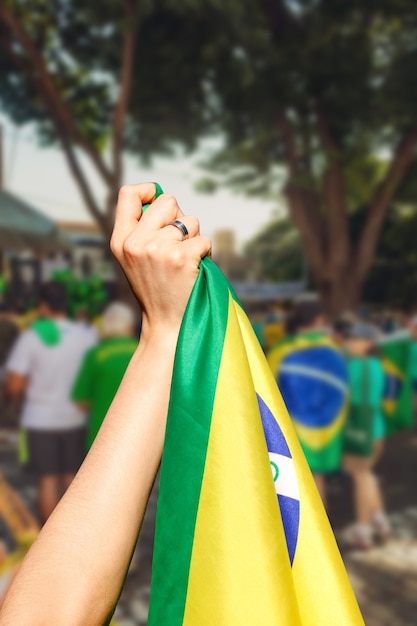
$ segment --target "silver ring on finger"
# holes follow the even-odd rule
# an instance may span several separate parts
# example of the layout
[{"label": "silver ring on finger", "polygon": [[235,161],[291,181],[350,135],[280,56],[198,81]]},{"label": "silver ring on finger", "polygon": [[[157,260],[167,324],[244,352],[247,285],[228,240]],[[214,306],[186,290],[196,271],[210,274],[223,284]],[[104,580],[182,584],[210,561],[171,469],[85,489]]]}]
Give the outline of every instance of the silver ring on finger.
[{"label": "silver ring on finger", "polygon": [[166,225],[171,225],[176,227],[182,234],[184,239],[185,239],[189,237],[189,233],[187,228],[184,223],[179,220],[175,220],[170,222]]}]

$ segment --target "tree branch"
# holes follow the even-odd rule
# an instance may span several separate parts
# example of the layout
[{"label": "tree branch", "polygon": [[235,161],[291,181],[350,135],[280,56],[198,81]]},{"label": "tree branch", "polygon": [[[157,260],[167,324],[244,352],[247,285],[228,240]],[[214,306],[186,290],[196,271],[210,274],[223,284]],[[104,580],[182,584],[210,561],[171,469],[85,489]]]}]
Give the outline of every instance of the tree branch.
[{"label": "tree branch", "polygon": [[299,35],[302,29],[300,24],[296,20],[291,12],[282,0],[262,0],[262,6],[263,4],[265,14],[269,24],[271,25],[271,30],[275,38],[279,38],[283,35],[288,35],[290,33]]},{"label": "tree branch", "polygon": [[322,238],[322,232],[320,228],[321,218],[318,212],[315,195],[301,190],[289,183],[286,187],[285,194],[288,200],[291,215],[299,231],[305,247],[305,252],[315,276],[318,277],[322,275],[326,267],[324,255],[324,248]]},{"label": "tree branch", "polygon": [[[79,145],[89,156],[107,184],[112,182],[112,175],[99,154],[91,143],[87,141],[74,124],[72,116],[64,100],[55,85],[47,70],[44,60],[38,49],[11,12],[7,7],[4,2],[0,2],[0,20],[9,32],[16,37],[31,63],[18,64],[19,69],[23,70],[38,92],[42,97],[56,126],[57,122],[65,131],[67,136]],[[18,56],[12,49],[10,45],[5,48],[15,63]]]},{"label": "tree branch", "polygon": [[127,31],[124,38],[120,76],[120,88],[118,101],[115,106],[113,114],[113,122],[112,126],[113,144],[112,148],[113,160],[114,179],[117,186],[121,185],[122,165],[122,158],[123,136],[125,128],[125,124],[131,88],[134,62],[136,19],[136,13],[135,4],[129,0],[124,0],[123,4],[126,17]]},{"label": "tree branch", "polygon": [[371,265],[380,233],[385,217],[387,209],[415,156],[415,150],[417,143],[417,128],[410,128],[403,136],[398,145],[388,170],[384,178],[378,186],[369,207],[367,220],[362,232],[359,243],[357,247],[356,260],[356,270],[359,281],[363,281]]},{"label": "tree branch", "polygon": [[65,132],[61,132],[60,135],[62,145],[70,170],[77,182],[81,191],[82,196],[90,213],[100,226],[103,232],[107,232],[106,226],[107,224],[106,219],[102,212],[100,211],[87,182],[79,163],[73,147]]},{"label": "tree branch", "polygon": [[[311,173],[300,167],[300,161],[297,150],[296,142],[292,125],[284,111],[280,111],[278,118],[278,124],[288,161],[289,178],[285,188],[285,194],[288,199],[290,211],[295,223],[299,230],[306,247],[306,251],[314,273],[318,275],[322,272],[324,267],[323,225],[315,192],[312,188]],[[305,181],[303,186],[300,179],[304,177]]]},{"label": "tree branch", "polygon": [[288,117],[284,111],[280,111],[278,115],[278,125],[288,161],[290,176],[295,177],[299,172],[299,164],[296,143],[292,126]]},{"label": "tree branch", "polygon": [[327,221],[327,243],[329,254],[329,269],[335,271],[349,264],[350,258],[350,251],[349,230],[341,157],[340,151],[330,129],[322,103],[318,101],[316,105],[317,127],[319,135],[326,157],[327,165],[323,180],[323,189]]}]

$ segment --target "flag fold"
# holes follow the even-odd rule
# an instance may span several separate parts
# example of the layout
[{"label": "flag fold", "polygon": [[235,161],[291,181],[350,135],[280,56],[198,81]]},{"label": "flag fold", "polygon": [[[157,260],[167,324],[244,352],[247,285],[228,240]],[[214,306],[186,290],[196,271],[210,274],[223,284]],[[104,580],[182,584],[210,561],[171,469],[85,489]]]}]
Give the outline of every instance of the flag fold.
[{"label": "flag fold", "polygon": [[349,626],[364,625],[325,512],[292,424],[274,379],[248,319],[227,280],[212,261],[207,258],[202,260],[199,274],[185,313],[177,345],[160,479],[148,625],[153,626],[331,626]]}]

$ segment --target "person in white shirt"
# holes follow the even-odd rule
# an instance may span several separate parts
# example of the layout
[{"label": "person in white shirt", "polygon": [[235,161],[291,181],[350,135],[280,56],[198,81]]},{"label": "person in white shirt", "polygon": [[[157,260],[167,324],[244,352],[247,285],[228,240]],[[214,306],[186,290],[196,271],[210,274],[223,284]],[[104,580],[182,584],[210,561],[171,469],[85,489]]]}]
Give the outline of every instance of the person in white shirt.
[{"label": "person in white shirt", "polygon": [[62,492],[68,487],[81,464],[85,455],[85,429],[86,415],[70,400],[70,392],[85,352],[94,344],[94,339],[76,323],[66,317],[66,290],[63,284],[52,281],[41,285],[39,297],[39,316],[30,329],[22,333],[14,344],[6,362],[6,375],[5,392],[12,397],[24,396],[21,421],[26,436],[27,452],[27,468],[38,477],[38,504],[40,519],[43,524],[58,502]]}]

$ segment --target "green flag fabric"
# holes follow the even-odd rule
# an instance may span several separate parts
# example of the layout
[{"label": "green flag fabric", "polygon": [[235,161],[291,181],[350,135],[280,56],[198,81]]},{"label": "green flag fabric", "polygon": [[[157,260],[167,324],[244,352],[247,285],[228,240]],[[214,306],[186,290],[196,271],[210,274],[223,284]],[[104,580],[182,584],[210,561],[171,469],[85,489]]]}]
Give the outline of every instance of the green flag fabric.
[{"label": "green flag fabric", "polygon": [[383,401],[383,410],[386,421],[388,434],[411,427],[413,423],[413,396],[411,374],[411,335],[406,331],[401,331],[386,336],[379,340],[379,348],[386,379]]}]

